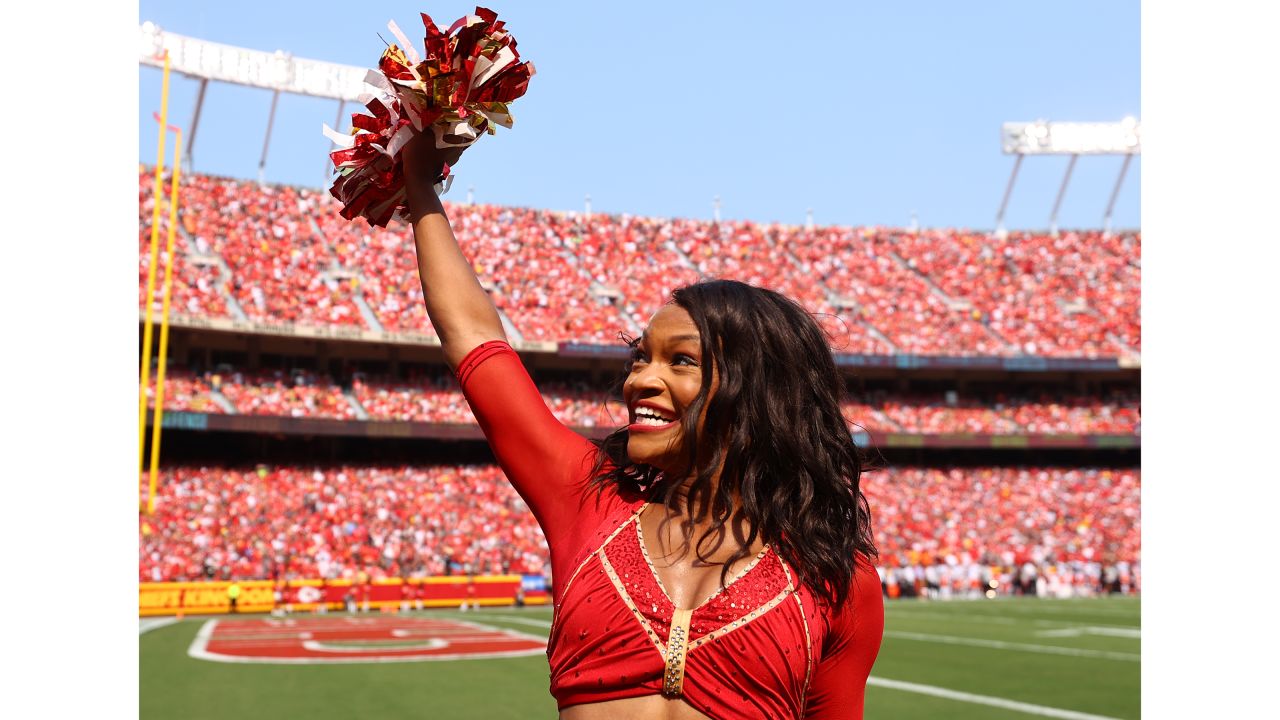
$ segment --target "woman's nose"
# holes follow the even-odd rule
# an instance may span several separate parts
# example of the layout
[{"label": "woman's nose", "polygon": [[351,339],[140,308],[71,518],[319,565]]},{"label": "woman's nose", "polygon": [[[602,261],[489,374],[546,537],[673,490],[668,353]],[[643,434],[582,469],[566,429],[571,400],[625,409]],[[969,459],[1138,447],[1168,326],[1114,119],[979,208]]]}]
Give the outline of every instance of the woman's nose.
[{"label": "woman's nose", "polygon": [[635,391],[661,389],[661,380],[657,371],[652,364],[632,373],[627,383]]}]

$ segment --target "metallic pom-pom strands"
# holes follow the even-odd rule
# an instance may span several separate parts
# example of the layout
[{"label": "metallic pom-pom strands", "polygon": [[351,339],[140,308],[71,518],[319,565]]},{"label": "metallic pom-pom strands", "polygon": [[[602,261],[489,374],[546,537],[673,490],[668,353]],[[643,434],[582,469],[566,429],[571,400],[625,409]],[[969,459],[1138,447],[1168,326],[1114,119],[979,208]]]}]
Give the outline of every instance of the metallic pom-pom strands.
[{"label": "metallic pom-pom strands", "polygon": [[[509,128],[514,124],[507,104],[523,95],[535,70],[530,62],[520,62],[515,40],[493,11],[477,6],[474,15],[464,16],[443,33],[426,13],[421,15],[426,31],[423,59],[394,22],[389,23],[389,29],[403,47],[391,44],[382,55],[377,70],[370,70],[364,81],[371,91],[359,97],[373,115],[353,114],[351,135],[341,134],[324,125],[323,132],[340,148],[330,154],[338,175],[329,192],[344,205],[341,214],[348,220],[360,215],[373,225],[385,227],[391,219],[403,219],[407,208],[400,151],[416,132],[432,132],[437,148],[467,147],[485,133],[494,134],[494,123]],[[447,166],[438,181],[444,182],[450,173]]]}]

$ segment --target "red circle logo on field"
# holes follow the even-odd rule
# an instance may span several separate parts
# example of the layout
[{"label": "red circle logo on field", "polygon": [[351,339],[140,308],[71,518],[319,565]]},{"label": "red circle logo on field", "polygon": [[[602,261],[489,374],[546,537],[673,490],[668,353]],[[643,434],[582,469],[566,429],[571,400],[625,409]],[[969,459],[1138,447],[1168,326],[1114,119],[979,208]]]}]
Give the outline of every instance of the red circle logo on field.
[{"label": "red circle logo on field", "polygon": [[429,661],[528,656],[546,653],[546,640],[540,637],[479,623],[446,618],[321,616],[302,618],[266,618],[229,621],[209,620],[199,631],[188,652],[191,657],[215,662],[285,664],[314,664]]}]

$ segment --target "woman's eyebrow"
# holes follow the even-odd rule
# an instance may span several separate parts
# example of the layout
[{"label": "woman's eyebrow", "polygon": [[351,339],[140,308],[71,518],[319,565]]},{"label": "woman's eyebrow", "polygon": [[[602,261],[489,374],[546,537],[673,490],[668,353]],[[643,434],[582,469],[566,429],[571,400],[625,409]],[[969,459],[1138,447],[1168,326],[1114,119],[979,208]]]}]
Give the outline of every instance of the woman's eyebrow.
[{"label": "woman's eyebrow", "polygon": [[667,344],[674,344],[685,341],[700,342],[700,334],[686,334],[670,337],[667,340]]}]

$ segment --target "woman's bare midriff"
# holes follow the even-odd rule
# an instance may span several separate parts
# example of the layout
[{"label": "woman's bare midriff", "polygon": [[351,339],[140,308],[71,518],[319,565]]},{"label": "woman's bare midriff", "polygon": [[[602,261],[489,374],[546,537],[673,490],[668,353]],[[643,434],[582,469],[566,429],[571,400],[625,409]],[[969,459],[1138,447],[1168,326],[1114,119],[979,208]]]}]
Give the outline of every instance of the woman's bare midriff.
[{"label": "woman's bare midriff", "polygon": [[576,705],[562,710],[559,715],[560,720],[711,720],[708,716],[701,713],[681,699],[669,699],[661,695],[647,696]]}]

